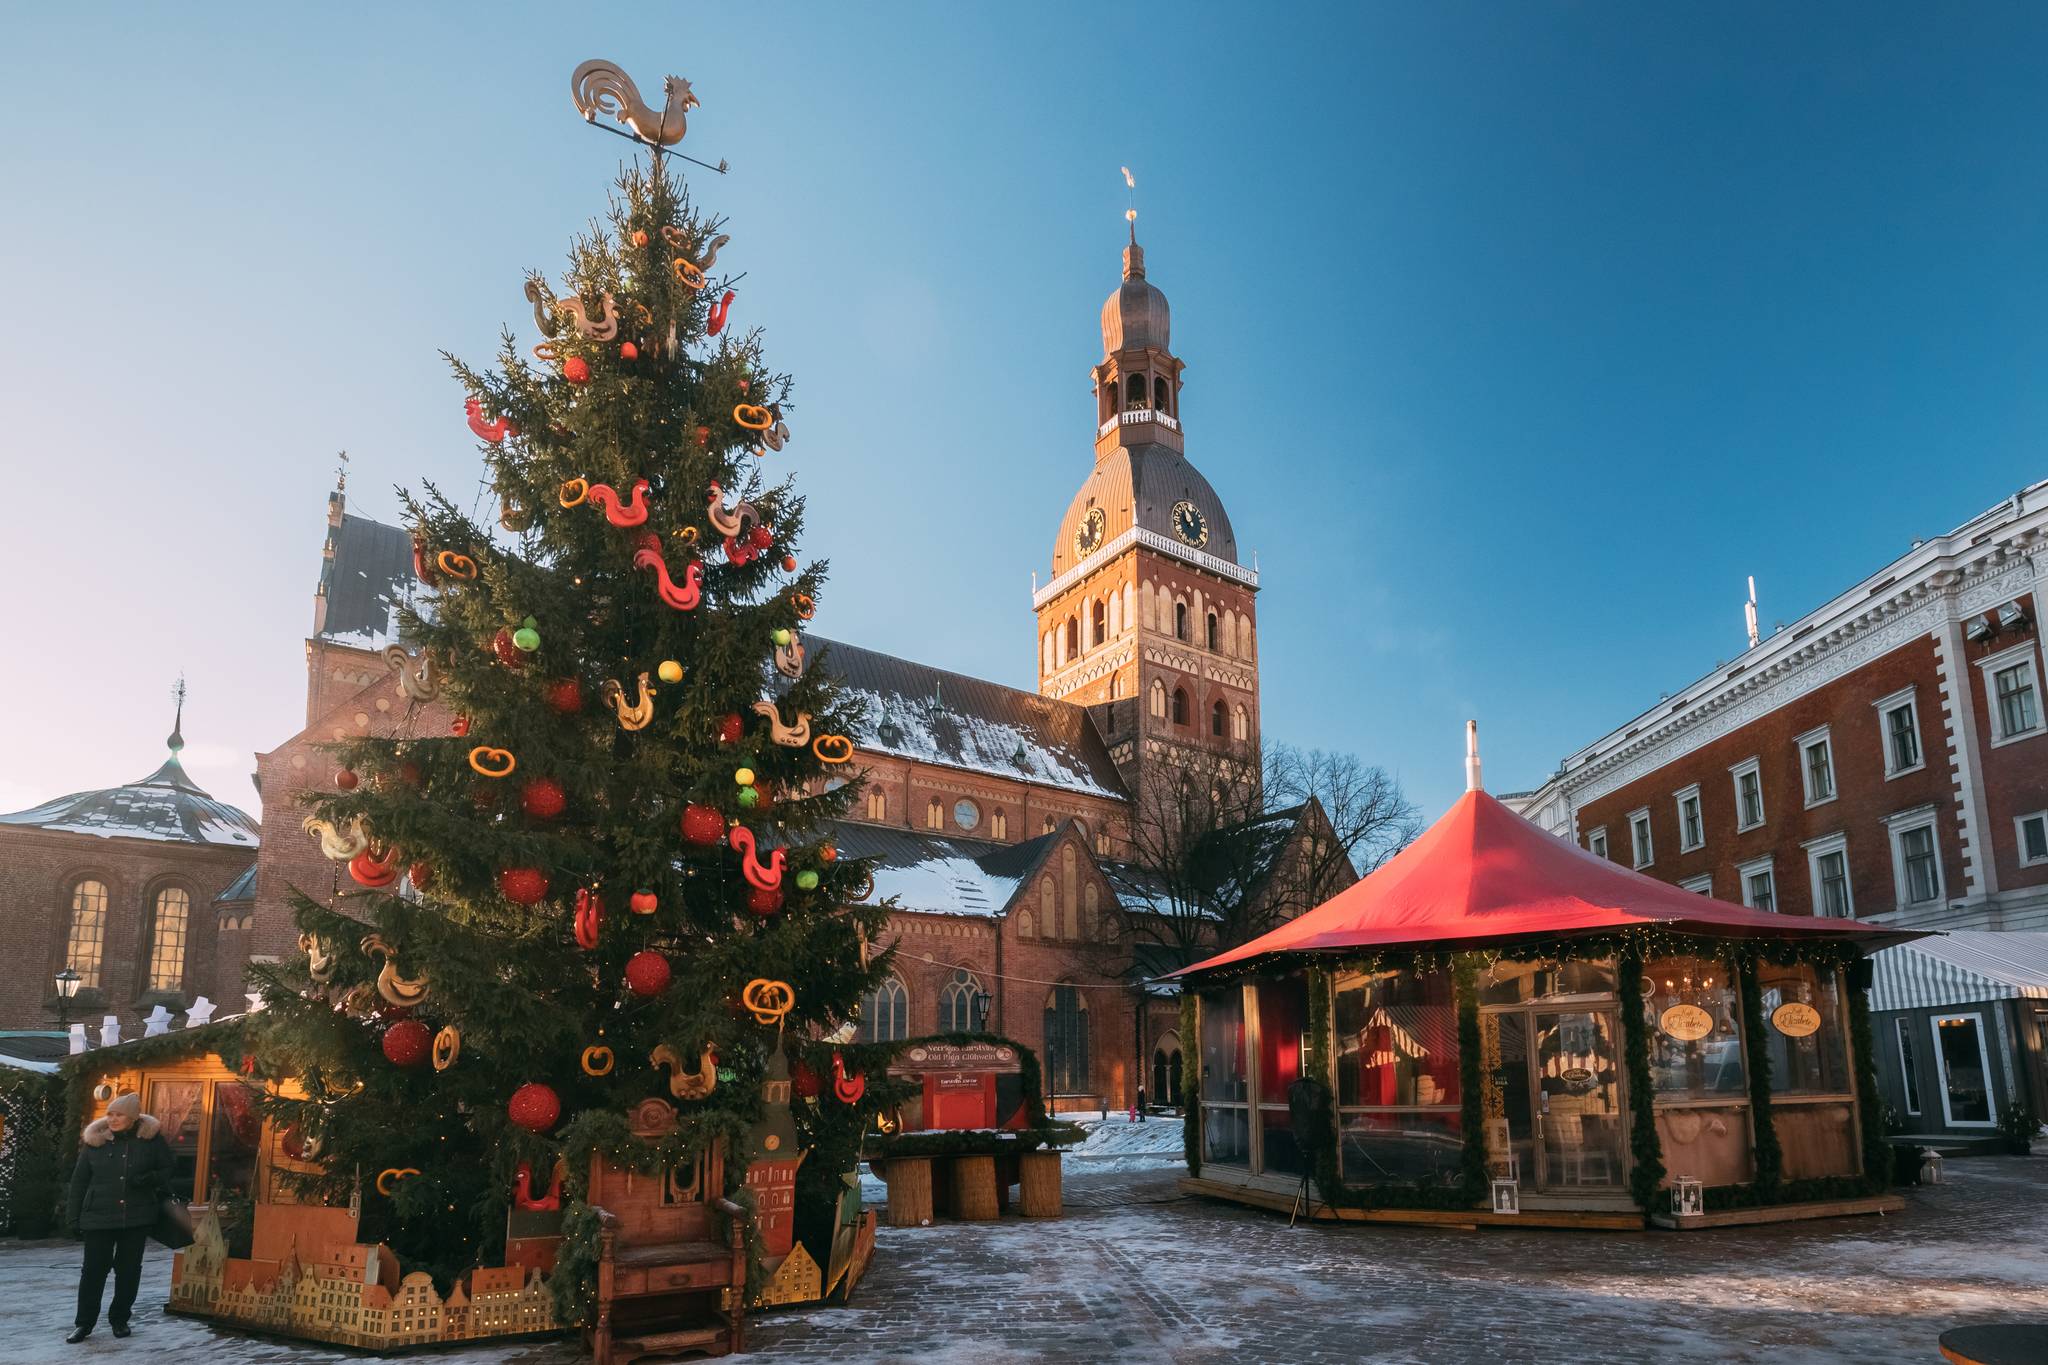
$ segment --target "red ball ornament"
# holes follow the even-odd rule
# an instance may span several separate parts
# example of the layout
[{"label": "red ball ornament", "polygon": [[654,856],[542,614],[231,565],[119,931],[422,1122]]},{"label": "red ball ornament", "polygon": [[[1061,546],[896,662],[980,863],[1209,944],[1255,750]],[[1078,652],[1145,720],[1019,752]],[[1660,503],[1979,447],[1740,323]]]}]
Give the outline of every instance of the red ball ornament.
[{"label": "red ball ornament", "polygon": [[742,716],[737,713],[728,713],[719,721],[718,738],[721,743],[732,744],[739,742],[744,735],[744,722]]},{"label": "red ball ornament", "polygon": [[470,726],[470,719],[465,715],[458,715],[453,718],[451,725],[451,732],[458,737],[464,737],[469,734]]},{"label": "red ball ornament", "polygon": [[561,1116],[561,1102],[555,1091],[545,1084],[530,1082],[519,1087],[508,1102],[507,1113],[512,1123],[533,1133],[544,1133],[554,1126]]},{"label": "red ball ornament", "polygon": [[681,833],[686,842],[703,847],[722,846],[726,837],[726,824],[723,815],[713,807],[695,803],[687,804],[680,818]]},{"label": "red ball ornament", "polygon": [[400,1067],[413,1067],[423,1064],[429,1059],[432,1043],[432,1033],[425,1024],[415,1019],[404,1019],[386,1028],[381,1041],[382,1050],[388,1061]]},{"label": "red ball ornament", "polygon": [[798,565],[796,558],[792,555],[785,555],[781,563],[783,571],[787,573],[793,573],[797,571]]},{"label": "red ball ornament", "polygon": [[580,356],[571,356],[563,362],[563,377],[572,384],[583,384],[589,382],[591,373],[588,363]]},{"label": "red ball ornament", "polygon": [[354,790],[359,784],[359,777],[352,769],[342,768],[335,773],[334,782],[337,787],[343,790]]},{"label": "red ball ornament", "polygon": [[513,669],[523,668],[525,661],[525,652],[518,648],[509,629],[501,627],[494,636],[491,643],[492,650],[498,661]]},{"label": "red ball ornament", "polygon": [[750,388],[750,381],[745,378],[739,378],[738,383],[739,391],[743,394],[749,393]]},{"label": "red ball ornament", "polygon": [[655,913],[658,908],[658,898],[654,892],[646,890],[637,890],[629,897],[629,906],[633,913],[643,915]]},{"label": "red ball ornament", "polygon": [[522,790],[521,803],[526,814],[536,819],[550,820],[560,815],[566,808],[566,795],[560,783],[553,778],[539,777],[527,782]]},{"label": "red ball ornament", "polygon": [[623,359],[634,360],[638,358],[639,352],[637,345],[630,341],[620,344],[620,354]]},{"label": "red ball ornament", "polygon": [[520,867],[504,869],[499,876],[499,887],[504,896],[515,903],[531,905],[545,898],[549,889],[549,880],[545,873],[538,868]]},{"label": "red ball ornament", "polygon": [[772,543],[773,538],[771,530],[767,527],[762,525],[757,525],[751,532],[750,540],[753,547],[758,550],[766,550]]},{"label": "red ball ornament", "polygon": [[799,1060],[791,1066],[791,1079],[793,1091],[798,1098],[814,1098],[819,1095],[821,1087],[820,1078],[817,1072],[806,1062]]},{"label": "red ball ornament", "polygon": [[555,680],[548,684],[545,693],[545,699],[548,706],[559,714],[570,715],[579,713],[583,706],[583,697],[579,680],[572,677]]},{"label": "red ball ornament", "polygon": [[670,984],[672,971],[667,959],[653,950],[644,950],[636,953],[627,961],[624,972],[626,983],[633,992],[642,997],[653,997],[663,992]]},{"label": "red ball ornament", "polygon": [[710,428],[707,426],[700,426],[696,428],[696,436],[697,442],[700,447],[708,444],[708,440],[710,433]]},{"label": "red ball ornament", "polygon": [[416,861],[407,868],[407,876],[415,890],[424,890],[431,884],[433,877],[431,865],[423,861]]},{"label": "red ball ornament", "polygon": [[766,889],[750,886],[747,903],[749,910],[760,916],[771,916],[782,908],[784,901],[783,891],[779,887]]}]

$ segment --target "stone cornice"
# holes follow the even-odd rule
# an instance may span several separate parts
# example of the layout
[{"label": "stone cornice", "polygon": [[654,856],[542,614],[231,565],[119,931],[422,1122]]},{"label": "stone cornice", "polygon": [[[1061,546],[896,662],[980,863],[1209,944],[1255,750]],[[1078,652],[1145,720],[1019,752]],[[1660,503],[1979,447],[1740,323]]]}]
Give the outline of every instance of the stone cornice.
[{"label": "stone cornice", "polygon": [[1257,590],[1259,574],[1208,552],[1190,547],[1143,527],[1133,526],[1093,553],[1085,560],[1052,579],[1033,594],[1032,603],[1034,610],[1041,608],[1060,594],[1105,567],[1125,550],[1138,546],[1179,561],[1196,570]]}]

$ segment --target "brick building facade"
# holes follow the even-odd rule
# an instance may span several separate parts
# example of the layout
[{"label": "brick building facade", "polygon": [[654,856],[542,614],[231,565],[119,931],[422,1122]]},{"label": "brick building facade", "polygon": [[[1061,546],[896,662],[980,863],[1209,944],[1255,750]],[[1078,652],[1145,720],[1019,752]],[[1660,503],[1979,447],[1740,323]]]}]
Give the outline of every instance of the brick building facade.
[{"label": "brick building facade", "polygon": [[1817,610],[1765,637],[1708,676],[1568,757],[1541,789],[1516,798],[1517,807],[1542,826],[1653,876],[1712,894],[1789,913],[1847,915],[1919,928],[2048,930],[2048,716],[2039,615],[2048,590],[2048,481],[2030,486],[1947,535],[1926,541]]},{"label": "brick building facade", "polygon": [[[988,1026],[1038,1051],[1049,1088],[1073,1106],[1131,1104],[1141,1084],[1154,1094],[1178,1091],[1177,1000],[1142,987],[1131,941],[1111,914],[1141,879],[1127,867],[1137,796],[1172,773],[1255,781],[1260,766],[1254,572],[1239,565],[1233,531],[1219,497],[1182,454],[1179,361],[1170,354],[1166,298],[1145,279],[1142,249],[1125,252],[1123,281],[1103,308],[1095,462],[1056,533],[1051,580],[1035,593],[1040,689],[1033,693],[812,636],[810,657],[865,701],[871,725],[854,758],[863,788],[835,840],[847,854],[876,858],[876,896],[896,898],[888,942],[897,948],[895,979],[865,1004],[862,1025],[869,1037],[891,1038]],[[384,651],[398,641],[397,609],[416,589],[405,532],[349,513],[343,488],[332,495],[308,661],[307,726],[256,761],[266,817],[248,952],[273,958],[294,952],[293,891],[324,898],[344,889],[342,872],[301,829],[300,794],[334,780],[323,746],[356,734],[443,733],[450,716],[399,697]]]}]

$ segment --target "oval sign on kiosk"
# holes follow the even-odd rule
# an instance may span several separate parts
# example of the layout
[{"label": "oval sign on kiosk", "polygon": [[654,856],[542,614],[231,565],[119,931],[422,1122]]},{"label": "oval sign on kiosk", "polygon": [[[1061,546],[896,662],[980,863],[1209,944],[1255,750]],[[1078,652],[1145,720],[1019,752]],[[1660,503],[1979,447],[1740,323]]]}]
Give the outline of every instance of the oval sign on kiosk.
[{"label": "oval sign on kiosk", "polygon": [[1715,1025],[1714,1017],[1702,1007],[1690,1004],[1677,1004],[1663,1011],[1659,1019],[1659,1028],[1669,1036],[1680,1041],[1694,1041],[1705,1037],[1713,1032]]},{"label": "oval sign on kiosk", "polygon": [[1798,1002],[1792,1002],[1781,1006],[1771,1014],[1772,1025],[1782,1034],[1789,1037],[1803,1037],[1811,1035],[1818,1031],[1822,1020],[1819,1012],[1810,1005]]}]

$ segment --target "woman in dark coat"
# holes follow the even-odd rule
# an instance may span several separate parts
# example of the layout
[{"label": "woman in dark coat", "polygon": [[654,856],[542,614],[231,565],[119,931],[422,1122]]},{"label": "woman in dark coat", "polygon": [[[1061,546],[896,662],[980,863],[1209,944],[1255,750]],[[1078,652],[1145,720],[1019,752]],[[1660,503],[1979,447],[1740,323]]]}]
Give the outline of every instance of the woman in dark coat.
[{"label": "woman in dark coat", "polygon": [[130,1335],[129,1316],[138,1291],[143,1251],[168,1193],[173,1156],[155,1118],[141,1113],[140,1097],[131,1091],[114,1098],[105,1115],[85,1128],[81,1153],[71,1181],[68,1205],[71,1223],[82,1232],[85,1248],[74,1329],[66,1340],[76,1344],[89,1336],[99,1317],[102,1295],[109,1268],[115,1273],[115,1293],[107,1317],[116,1338]]}]

